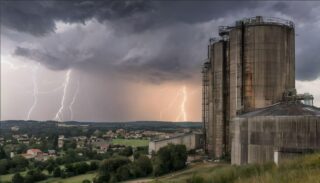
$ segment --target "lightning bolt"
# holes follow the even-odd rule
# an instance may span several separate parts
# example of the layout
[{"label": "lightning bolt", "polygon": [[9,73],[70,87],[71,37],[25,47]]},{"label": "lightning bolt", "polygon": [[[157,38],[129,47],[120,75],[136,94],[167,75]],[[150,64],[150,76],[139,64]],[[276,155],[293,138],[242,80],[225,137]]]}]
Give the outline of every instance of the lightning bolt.
[{"label": "lightning bolt", "polygon": [[39,67],[40,64],[39,64],[32,69],[33,73],[32,79],[33,83],[33,103],[28,112],[27,116],[27,120],[30,120],[30,117],[34,109],[37,104],[38,98],[38,89],[37,78],[37,74]]},{"label": "lightning bolt", "polygon": [[177,102],[180,95],[180,90],[179,90],[172,101],[170,103],[164,110],[160,111],[160,115],[159,113],[160,116],[160,120],[164,119],[163,118],[163,114],[171,109],[173,105]]},{"label": "lightning bolt", "polygon": [[70,120],[73,120],[73,111],[72,107],[76,100],[77,96],[79,92],[79,88],[80,82],[78,79],[77,86],[77,87],[72,99],[72,100],[69,106],[70,114]]},{"label": "lightning bolt", "polygon": [[62,111],[63,113],[64,107],[65,109],[64,105],[66,98],[67,91],[69,84],[71,72],[70,68],[66,73],[65,82],[64,80],[63,89],[63,93],[60,104],[60,107],[57,112],[54,118],[55,120],[60,121],[62,120],[63,116]]},{"label": "lightning bolt", "polygon": [[[18,70],[24,68],[32,68],[32,76],[33,90],[29,91],[30,92],[31,92],[33,97],[33,101],[31,107],[28,109],[27,114],[27,120],[30,120],[30,118],[38,102],[38,96],[41,94],[46,94],[55,92],[60,90],[63,89],[63,92],[60,104],[60,106],[54,118],[56,120],[61,121],[63,118],[63,114],[65,107],[66,99],[71,77],[72,70],[70,68],[66,73],[64,83],[59,86],[55,88],[50,90],[44,91],[39,90],[39,86],[37,80],[38,71],[40,64],[39,62],[36,66],[31,67],[25,64],[20,66],[18,66],[11,62],[3,59],[1,59],[1,65],[5,65],[9,67],[12,71]],[[68,107],[70,112],[70,119],[73,120],[73,110],[72,108],[75,102],[78,95],[79,91],[80,80],[78,80],[76,89],[73,95],[71,102],[70,102]],[[19,86],[21,85],[16,85]]]},{"label": "lightning bolt", "polygon": [[163,114],[167,111],[171,109],[174,105],[175,104],[177,103],[180,98],[181,100],[181,102],[179,106],[179,112],[177,116],[176,117],[175,121],[187,121],[186,102],[187,104],[188,97],[187,88],[188,87],[184,86],[182,88],[177,91],[177,93],[171,103],[165,109],[160,112],[160,118],[162,121]]},{"label": "lightning bolt", "polygon": [[180,112],[176,119],[176,121],[180,120],[187,121],[186,102],[187,104],[188,96],[186,86],[183,86],[181,90],[180,89],[180,94],[182,97],[181,103],[180,106]]}]

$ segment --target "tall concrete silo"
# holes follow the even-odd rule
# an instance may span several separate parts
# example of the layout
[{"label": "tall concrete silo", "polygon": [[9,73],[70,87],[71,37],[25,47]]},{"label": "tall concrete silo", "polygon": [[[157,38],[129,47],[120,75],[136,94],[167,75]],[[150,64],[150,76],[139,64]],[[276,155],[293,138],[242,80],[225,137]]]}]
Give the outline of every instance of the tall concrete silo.
[{"label": "tall concrete silo", "polygon": [[235,26],[231,28],[229,32],[230,50],[230,87],[231,103],[230,107],[231,117],[236,116],[236,113],[247,112],[259,108],[265,107],[280,101],[285,90],[295,88],[295,36],[293,22],[270,18],[256,17],[237,21]]},{"label": "tall concrete silo", "polygon": [[226,150],[227,136],[227,132],[226,115],[228,104],[228,99],[227,95],[228,87],[228,80],[227,67],[228,63],[227,56],[227,41],[218,39],[216,40],[211,40],[209,46],[209,59],[211,67],[210,81],[209,90],[210,88],[209,99],[209,127],[208,131],[211,133],[208,133],[209,138],[208,147],[208,151],[211,156],[218,157],[222,157]]},{"label": "tall concrete silo", "polygon": [[289,89],[295,88],[295,39],[294,26],[292,22],[273,18],[254,17],[237,21],[235,25],[219,28],[219,34],[221,38],[210,41],[208,53],[208,61],[210,68],[206,73],[210,79],[207,83],[208,85],[207,94],[204,98],[204,102],[207,106],[204,113],[205,132],[207,141],[205,147],[210,157],[216,158],[220,158],[231,152],[230,142],[229,125],[231,120],[239,114],[251,111],[255,109],[265,107],[280,101],[284,92]]},{"label": "tall concrete silo", "polygon": [[205,132],[206,130],[207,151],[210,156],[221,156],[225,150],[223,149],[226,142],[226,136],[227,138],[226,130],[220,130],[226,128],[225,119],[227,116],[226,112],[227,104],[226,100],[229,99],[225,96],[227,95],[226,91],[227,91],[226,87],[228,87],[227,80],[227,61],[226,52],[227,42],[223,40],[217,39],[210,39],[208,54],[208,62],[206,66],[205,76],[208,84],[206,97],[204,99],[205,109],[204,113],[208,115],[203,119],[208,121],[205,124],[206,127]]}]

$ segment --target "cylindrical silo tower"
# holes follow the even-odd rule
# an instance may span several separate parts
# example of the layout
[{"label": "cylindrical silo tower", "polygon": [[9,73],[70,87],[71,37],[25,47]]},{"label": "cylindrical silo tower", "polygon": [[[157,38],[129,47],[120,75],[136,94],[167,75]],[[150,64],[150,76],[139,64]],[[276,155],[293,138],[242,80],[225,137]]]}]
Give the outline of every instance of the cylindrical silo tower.
[{"label": "cylindrical silo tower", "polygon": [[220,39],[210,39],[209,45],[208,56],[208,60],[210,64],[209,72],[208,77],[208,94],[207,98],[208,114],[207,112],[208,117],[206,118],[208,121],[206,127],[206,136],[207,146],[206,146],[208,154],[212,157],[221,157],[225,154],[227,146],[226,145],[229,138],[228,137],[227,131],[229,127],[226,119],[227,115],[228,99],[227,95],[228,87],[228,76],[227,72],[228,66],[227,61],[227,41]]},{"label": "cylindrical silo tower", "polygon": [[281,100],[284,91],[295,88],[295,37],[294,26],[292,22],[273,18],[264,18],[258,17],[237,21],[235,26],[231,28],[229,32],[230,49],[230,99],[231,103],[230,110],[232,117],[236,116],[236,113],[247,112],[259,108],[268,106]]},{"label": "cylindrical silo tower", "polygon": [[249,18],[238,21],[233,26],[219,27],[219,34],[221,37],[217,39],[211,39],[208,51],[208,63],[210,67],[207,71],[203,82],[206,89],[203,102],[205,130],[206,138],[206,149],[210,157],[219,159],[230,153],[231,149],[229,128],[230,121],[237,115],[257,109],[269,106],[282,100],[284,92],[295,88],[295,37],[294,26],[293,22],[272,18],[257,17]]}]

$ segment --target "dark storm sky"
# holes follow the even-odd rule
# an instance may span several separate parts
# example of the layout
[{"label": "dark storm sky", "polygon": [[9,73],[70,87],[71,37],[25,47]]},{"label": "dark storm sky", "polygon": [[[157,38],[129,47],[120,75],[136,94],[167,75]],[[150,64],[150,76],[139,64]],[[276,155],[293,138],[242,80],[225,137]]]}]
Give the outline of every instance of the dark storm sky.
[{"label": "dark storm sky", "polygon": [[[187,85],[189,90],[200,90],[200,68],[202,61],[206,56],[206,45],[209,37],[217,36],[217,27],[221,25],[228,25],[239,19],[258,15],[276,17],[292,20],[296,23],[296,79],[303,83],[317,82],[320,75],[320,63],[318,53],[320,46],[320,3],[315,1],[306,2],[276,1],[175,1],[105,0],[88,1],[84,0],[70,1],[27,1],[1,1],[1,52],[2,58],[6,55],[20,63],[41,64],[41,67],[51,72],[62,73],[70,69],[77,71],[77,75],[87,75],[83,85],[87,93],[93,93],[96,98],[91,98],[94,114],[89,117],[78,115],[77,120],[91,120],[103,121],[139,119],[159,119],[156,115],[160,109],[171,103],[168,97],[168,103],[150,109],[150,116],[145,114],[150,104],[142,101],[132,101],[131,96],[136,92],[149,97],[155,102],[161,100],[151,94],[162,88],[172,88],[172,92],[164,95],[172,98],[181,86]],[[189,103],[188,111],[190,120],[200,120],[200,92],[195,92],[193,102]],[[53,98],[43,96],[36,110],[32,112],[35,119],[51,119],[55,109],[43,109],[41,101],[49,101]],[[5,115],[2,119],[15,118],[22,118],[28,109],[22,109],[20,115],[15,115],[9,98],[15,96],[8,93],[6,101],[2,103]],[[108,93],[101,92],[99,80],[108,80],[108,85],[105,89]],[[108,94],[112,98],[107,102],[98,100],[102,97],[108,98]],[[141,110],[135,111],[130,110],[131,106],[137,106]],[[85,104],[77,101],[78,113],[82,113],[79,105]],[[143,87],[152,88],[148,93],[144,93]],[[27,107],[31,101],[20,101]],[[164,118],[174,120],[175,115]],[[82,92],[78,98],[86,98]],[[44,79],[47,72],[42,71]],[[78,82],[71,82],[72,87]],[[111,102],[114,108],[109,108]]]}]

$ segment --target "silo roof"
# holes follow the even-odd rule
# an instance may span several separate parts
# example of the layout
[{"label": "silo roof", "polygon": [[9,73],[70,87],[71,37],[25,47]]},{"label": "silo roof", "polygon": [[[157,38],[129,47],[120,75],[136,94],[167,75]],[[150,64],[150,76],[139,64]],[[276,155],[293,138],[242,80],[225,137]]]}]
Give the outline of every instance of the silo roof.
[{"label": "silo roof", "polygon": [[302,115],[311,116],[320,116],[320,108],[319,108],[312,106],[303,104],[300,102],[281,102],[267,107],[259,109],[249,112],[239,115],[238,117],[242,117],[261,116],[304,116]]}]

